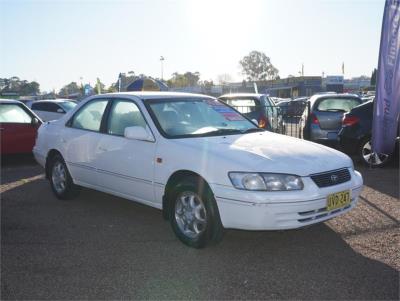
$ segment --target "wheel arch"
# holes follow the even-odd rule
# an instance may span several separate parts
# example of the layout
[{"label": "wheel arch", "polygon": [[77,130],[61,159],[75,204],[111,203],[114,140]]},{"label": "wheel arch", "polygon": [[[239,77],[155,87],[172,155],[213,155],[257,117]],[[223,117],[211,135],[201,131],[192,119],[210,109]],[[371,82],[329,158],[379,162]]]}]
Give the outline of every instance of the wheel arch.
[{"label": "wheel arch", "polygon": [[45,174],[46,178],[49,178],[50,172],[50,164],[51,160],[55,155],[59,155],[62,156],[60,152],[59,151],[55,149],[50,149],[48,153],[46,158],[45,167]]},{"label": "wheel arch", "polygon": [[162,209],[164,219],[168,220],[168,214],[170,207],[170,201],[169,197],[174,187],[185,180],[193,180],[197,181],[197,184],[199,191],[203,191],[204,188],[208,189],[212,193],[211,188],[205,178],[199,174],[193,171],[189,170],[179,170],[171,174],[167,182],[164,190],[164,194],[162,200],[162,205],[163,211]]}]

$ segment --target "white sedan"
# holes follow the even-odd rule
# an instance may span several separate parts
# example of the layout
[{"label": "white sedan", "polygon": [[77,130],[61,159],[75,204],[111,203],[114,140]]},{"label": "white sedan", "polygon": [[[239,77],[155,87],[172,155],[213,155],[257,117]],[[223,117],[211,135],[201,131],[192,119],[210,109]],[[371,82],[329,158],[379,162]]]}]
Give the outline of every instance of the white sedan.
[{"label": "white sedan", "polygon": [[73,109],[77,104],[69,99],[55,99],[51,100],[40,100],[26,103],[43,121],[47,121],[56,120],[62,117],[67,112]]},{"label": "white sedan", "polygon": [[230,107],[212,97],[184,93],[139,92],[98,95],[89,98],[59,120],[42,124],[33,152],[37,161],[44,167],[52,189],[59,199],[68,199],[77,195],[80,186],[88,187],[145,204],[162,210],[165,218],[169,220],[177,237],[187,245],[198,248],[221,239],[225,228],[252,230],[269,230],[297,228],[324,221],[349,211],[356,205],[363,183],[360,173],[355,171],[351,159],[342,153],[327,147],[291,137],[264,131]]}]

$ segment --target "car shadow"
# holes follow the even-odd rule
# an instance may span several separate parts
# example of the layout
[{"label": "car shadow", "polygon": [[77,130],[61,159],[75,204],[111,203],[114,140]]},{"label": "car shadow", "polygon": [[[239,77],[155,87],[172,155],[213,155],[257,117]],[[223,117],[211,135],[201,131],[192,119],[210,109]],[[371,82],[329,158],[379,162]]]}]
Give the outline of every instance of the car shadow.
[{"label": "car shadow", "polygon": [[32,154],[22,155],[15,155],[1,156],[0,161],[0,182],[2,185],[10,183],[15,181],[22,180],[36,176],[43,173],[43,169],[38,165],[34,158]]},{"label": "car shadow", "polygon": [[175,237],[168,222],[163,221],[161,211],[123,199],[84,188],[79,197],[70,201],[59,201],[53,195],[45,179],[34,179],[2,193],[1,212],[1,227],[2,297],[8,299],[217,299],[398,299],[399,285],[399,273],[387,264],[365,257],[354,251],[341,236],[325,224],[319,224],[308,228],[288,231],[262,231],[258,232],[227,230],[224,239],[220,244],[200,250],[188,248]]},{"label": "car shadow", "polygon": [[389,165],[385,167],[379,168],[370,168],[361,164],[357,164],[354,168],[362,174],[365,185],[369,187],[382,193],[398,199],[400,194],[399,181],[399,168],[393,165]]},{"label": "car shadow", "polygon": [[17,154],[13,155],[1,155],[0,163],[2,168],[5,167],[12,167],[36,165],[37,164],[34,158],[33,154]]}]

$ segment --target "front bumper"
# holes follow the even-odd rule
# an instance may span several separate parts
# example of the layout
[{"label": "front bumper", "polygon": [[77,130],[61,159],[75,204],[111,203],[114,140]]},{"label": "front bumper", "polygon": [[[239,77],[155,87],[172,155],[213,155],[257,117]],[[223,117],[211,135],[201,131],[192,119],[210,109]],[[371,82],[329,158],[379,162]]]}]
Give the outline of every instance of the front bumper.
[{"label": "front bumper", "polygon": [[38,163],[40,165],[43,167],[45,167],[46,161],[46,157],[44,153],[42,152],[35,146],[33,149],[32,153],[33,153],[35,159]]},{"label": "front bumper", "polygon": [[[348,182],[337,185],[319,189],[309,177],[302,177],[306,189],[301,191],[283,192],[254,192],[239,190],[232,187],[217,185],[211,185],[217,202],[222,223],[225,228],[249,230],[278,230],[298,228],[324,221],[340,215],[352,209],[356,204],[362,189],[363,180],[361,174],[355,171],[351,171],[352,179]],[[348,206],[338,209],[330,211],[326,211],[327,197],[329,194],[346,190],[350,190],[351,196],[351,202]]]}]

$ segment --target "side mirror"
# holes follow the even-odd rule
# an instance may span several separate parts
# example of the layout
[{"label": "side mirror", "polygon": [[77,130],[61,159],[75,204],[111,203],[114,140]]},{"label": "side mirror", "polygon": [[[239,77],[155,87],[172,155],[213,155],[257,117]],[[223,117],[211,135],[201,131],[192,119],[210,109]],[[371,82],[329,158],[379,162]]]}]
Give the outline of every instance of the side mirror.
[{"label": "side mirror", "polygon": [[33,117],[31,121],[31,125],[34,127],[36,127],[40,125],[41,123],[39,119],[35,117]]},{"label": "side mirror", "polygon": [[155,140],[154,139],[151,133],[146,129],[140,126],[131,126],[133,127],[129,127],[125,128],[124,133],[124,137],[128,139],[136,140],[149,141],[153,142]]},{"label": "side mirror", "polygon": [[63,109],[59,108],[58,110],[57,108],[57,113],[65,113]]},{"label": "side mirror", "polygon": [[258,121],[255,119],[251,119],[252,122],[258,126]]}]

